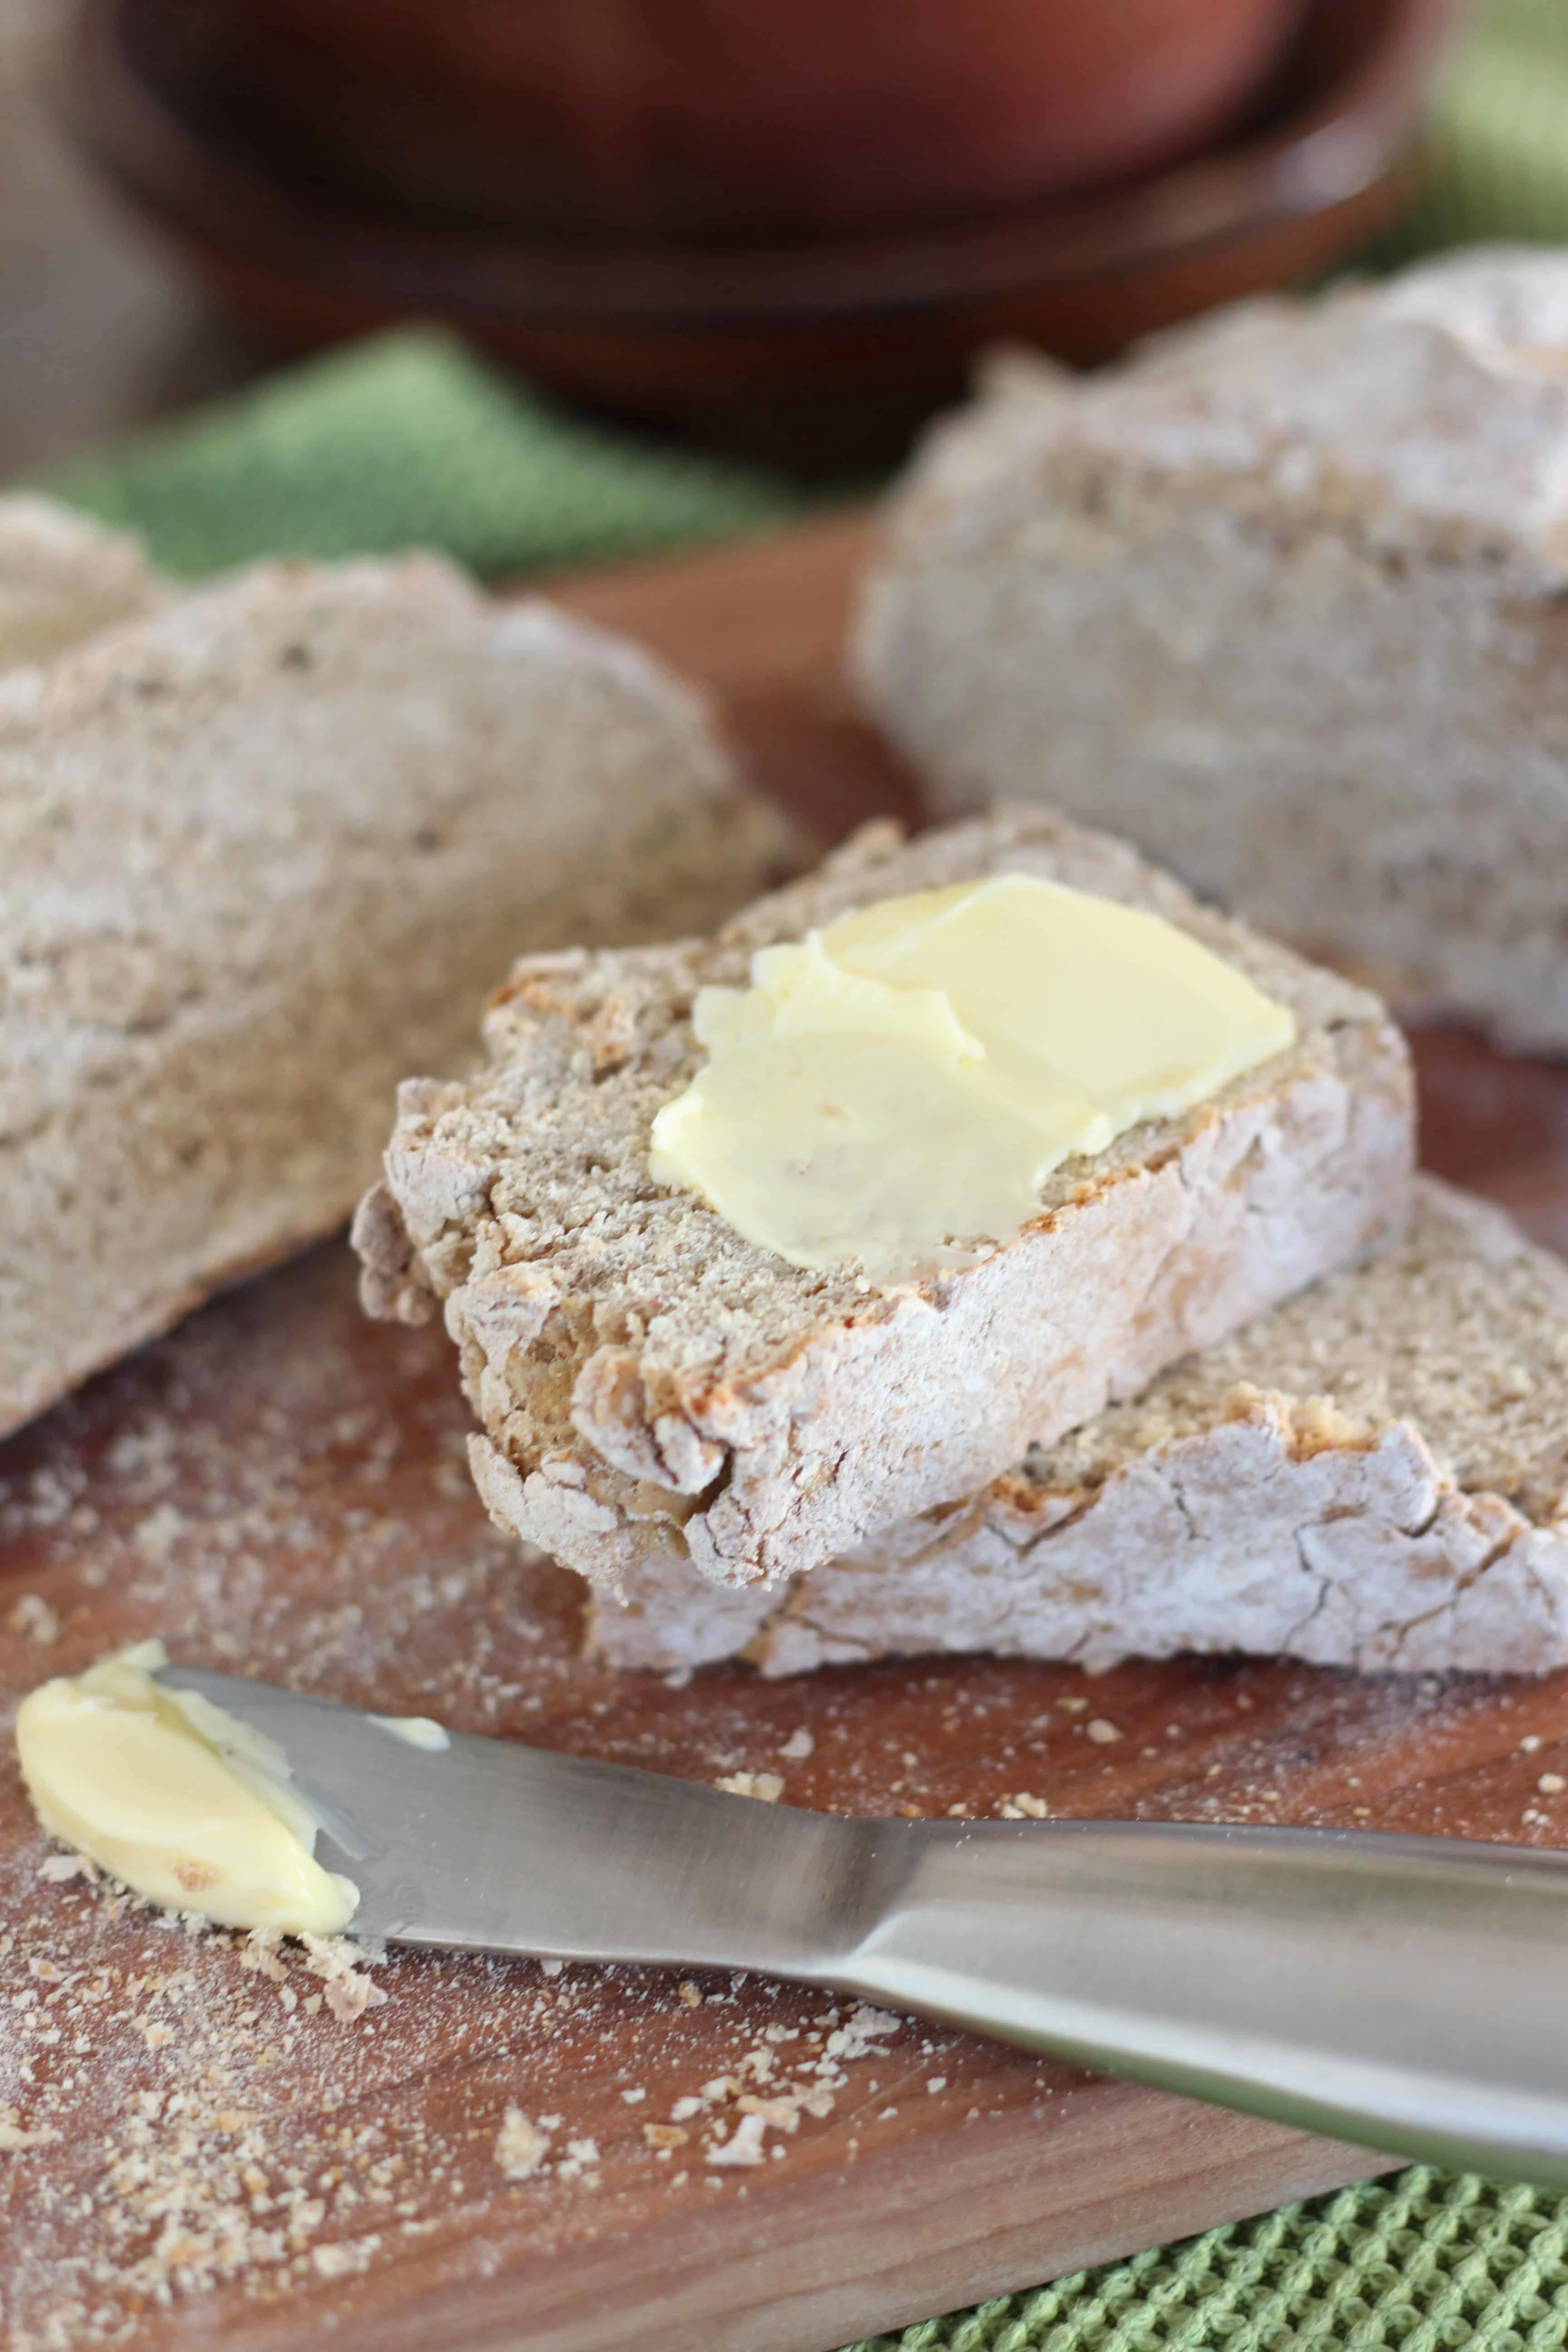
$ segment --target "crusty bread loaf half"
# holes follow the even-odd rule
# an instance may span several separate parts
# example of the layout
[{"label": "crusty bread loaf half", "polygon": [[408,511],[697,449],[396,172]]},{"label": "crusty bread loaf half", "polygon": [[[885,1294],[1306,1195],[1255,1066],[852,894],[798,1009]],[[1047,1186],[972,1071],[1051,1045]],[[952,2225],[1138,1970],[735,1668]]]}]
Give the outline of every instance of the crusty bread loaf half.
[{"label": "crusty bread loaf half", "polygon": [[716,1592],[680,1562],[648,1562],[626,1578],[624,1606],[597,1594],[590,1601],[590,1645],[615,1666],[677,1669],[742,1654],[770,1675],[894,1653],[983,1652],[1109,1665],[1124,1656],[1222,1651],[1277,1654],[1358,1669],[1542,1672],[1568,1664],[1568,1265],[1524,1241],[1500,1211],[1421,1178],[1406,1236],[1371,1265],[1335,1275],[1155,1380],[1141,1398],[1111,1408],[1054,1447],[1035,1452],[969,1502],[913,1518],[782,1589]]},{"label": "crusty bread loaf half", "polygon": [[0,496],[0,670],[45,660],[110,624],[153,610],[168,593],[133,539],[105,529],[54,501],[26,492]]},{"label": "crusty bread loaf half", "polygon": [[[1039,812],[1004,812],[904,844],[891,824],[871,827],[812,877],[760,902],[715,937],[656,949],[524,959],[496,999],[486,1023],[489,1064],[467,1083],[405,1087],[379,1192],[358,1224],[371,1312],[416,1314],[432,1291],[442,1298],[482,1433],[471,1446],[479,1490],[496,1520],[598,1580],[612,1583],[652,1557],[678,1557],[719,1585],[787,1577],[848,1550],[881,1528],[966,1493],[1186,1355],[1382,1238],[1405,1208],[1413,1132],[1406,1048],[1377,1000],[1208,911],[1122,844]],[[1049,877],[1147,908],[1186,929],[1294,1010],[1297,1043],[1186,1115],[1134,1128],[1100,1156],[1067,1161],[1042,1191],[1039,1215],[980,1263],[943,1279],[877,1289],[853,1269],[806,1272],[746,1241],[698,1196],[654,1183],[647,1167],[651,1120],[701,1064],[689,1012],[701,984],[745,982],[753,950],[887,897],[1009,870]]]},{"label": "crusty bread loaf half", "polygon": [[402,1074],[459,1067],[468,1055],[477,996],[520,946],[648,935],[716,917],[766,879],[781,835],[778,820],[739,792],[697,700],[635,651],[537,604],[491,605],[444,562],[413,558],[328,569],[267,566],[100,633],[50,665],[10,671],[0,689],[0,1427],[14,1425],[230,1277],[331,1230],[372,1176]]},{"label": "crusty bread loaf half", "polygon": [[1518,1045],[1568,1045],[1568,252],[1476,248],[1316,302],[1262,301],[1180,332],[1125,366],[1086,378],[1009,362],[968,411],[938,429],[894,499],[860,616],[854,665],[864,698],[920,771],[939,814],[1034,796],[1124,834],[1207,895],[1414,1008],[1461,1018]]}]

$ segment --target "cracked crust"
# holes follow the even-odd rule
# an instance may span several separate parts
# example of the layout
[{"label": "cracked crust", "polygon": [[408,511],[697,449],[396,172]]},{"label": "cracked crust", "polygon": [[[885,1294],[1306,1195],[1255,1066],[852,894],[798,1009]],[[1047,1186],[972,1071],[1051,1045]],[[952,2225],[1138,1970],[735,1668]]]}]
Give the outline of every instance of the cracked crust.
[{"label": "cracked crust", "polygon": [[12,670],[0,686],[0,1430],[16,1424],[228,1280],[335,1228],[373,1173],[400,1075],[463,1066],[481,992],[518,946],[666,934],[671,926],[714,919],[766,882],[783,838],[779,821],[739,792],[697,699],[633,649],[536,604],[492,606],[448,565],[424,557],[336,568],[267,565],[98,634],[46,667]]},{"label": "cracked crust", "polygon": [[936,432],[894,499],[860,615],[854,664],[862,697],[921,772],[939,814],[987,805],[996,793],[1042,801],[1124,833],[1204,892],[1310,952],[1371,980],[1406,1008],[1466,1019],[1515,1046],[1568,1045],[1568,944],[1561,888],[1568,837],[1568,255],[1475,247],[1375,288],[1243,305],[1087,380],[1009,362],[970,408]]},{"label": "cracked crust", "polygon": [[770,1676],[898,1652],[981,1652],[1072,1661],[1097,1671],[1125,1656],[1237,1650],[1358,1668],[1542,1673],[1568,1663],[1568,1266],[1525,1242],[1500,1212],[1421,1178],[1406,1237],[1371,1265],[1335,1276],[1155,1381],[1140,1400],[1111,1410],[1050,1451],[1036,1453],[967,1503],[913,1519],[779,1591],[716,1594],[674,1563],[647,1565],[628,1580],[625,1606],[595,1595],[587,1625],[590,1645],[614,1666],[672,1669],[745,1654]]},{"label": "cracked crust", "polygon": [[[716,1585],[779,1580],[849,1550],[877,1528],[970,1491],[1023,1453],[1141,1389],[1156,1371],[1380,1240],[1403,1212],[1411,1151],[1411,1099],[1406,1052],[1376,1000],[1213,914],[1120,844],[1039,812],[1009,811],[904,845],[894,827],[874,826],[811,877],[758,904],[713,940],[640,951],[531,958],[517,966],[486,1022],[490,1066],[466,1087],[405,1087],[381,1193],[361,1213],[371,1311],[415,1312],[421,1282],[442,1297],[482,1432],[471,1444],[476,1484],[497,1522],[604,1583],[660,1555],[680,1558]],[[651,1119],[698,1066],[688,1011],[699,984],[744,980],[753,950],[881,898],[1008,869],[1034,871],[1146,906],[1186,928],[1296,1011],[1298,1043],[1188,1115],[1135,1129],[1099,1157],[1069,1162],[1044,1189],[1040,1217],[981,1264],[943,1281],[877,1290],[850,1271],[804,1272],[747,1243],[697,1197],[654,1185],[645,1164]]]}]

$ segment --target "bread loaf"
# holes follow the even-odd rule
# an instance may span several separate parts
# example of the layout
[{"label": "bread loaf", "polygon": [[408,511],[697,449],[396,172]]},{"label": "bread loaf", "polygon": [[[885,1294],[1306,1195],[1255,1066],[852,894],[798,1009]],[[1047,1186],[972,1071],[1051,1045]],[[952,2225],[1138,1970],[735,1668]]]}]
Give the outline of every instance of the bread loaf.
[{"label": "bread loaf", "polygon": [[228,1279],[332,1229],[372,1175],[400,1075],[460,1067],[468,1051],[476,997],[519,947],[643,936],[711,919],[759,887],[780,844],[779,821],[740,793],[695,698],[633,650],[537,604],[493,606],[442,562],[412,558],[332,569],[269,565],[103,632],[47,667],[12,670],[0,690],[0,1427],[13,1426]]},{"label": "bread loaf", "polygon": [[[417,1314],[441,1297],[481,1431],[471,1445],[480,1491],[497,1521],[601,1581],[612,1583],[652,1558],[677,1557],[719,1585],[786,1578],[847,1551],[886,1525],[965,1494],[1188,1354],[1383,1237],[1403,1213],[1412,1143],[1410,1080],[1405,1046],[1375,999],[1210,912],[1122,845],[1040,812],[1007,812],[904,844],[893,825],[874,826],[811,877],[756,905],[714,938],[655,949],[525,958],[494,1002],[486,1025],[489,1062],[471,1081],[406,1086],[379,1191],[357,1225],[371,1312]],[[700,984],[745,981],[753,951],[879,899],[1009,870],[1051,877],[1155,910],[1231,961],[1297,1016],[1297,1042],[1186,1115],[1133,1128],[1099,1156],[1068,1160],[1041,1190],[1039,1215],[977,1265],[941,1279],[877,1289],[852,1267],[809,1273],[746,1241],[696,1194],[656,1185],[647,1168],[651,1121],[699,1066],[689,1013]]]},{"label": "bread loaf", "polygon": [[1521,1047],[1568,1045],[1568,254],[1483,247],[1312,302],[1261,301],[1181,332],[1127,366],[1082,380],[1020,362],[1002,368],[971,409],[938,429],[894,501],[859,620],[855,668],[867,702],[923,774],[934,809],[947,815],[1005,797],[1040,799],[1124,833],[1207,895],[1417,1010],[1460,1018]]},{"label": "bread loaf", "polygon": [[1526,1243],[1498,1210],[1422,1178],[1406,1236],[1371,1265],[1337,1274],[1179,1366],[961,1504],[905,1520],[841,1559],[779,1587],[717,1592],[676,1560],[649,1561],[627,1575],[623,1606],[599,1593],[590,1600],[590,1644],[612,1665],[671,1669],[742,1654],[771,1675],[894,1653],[978,1652],[1075,1661],[1095,1670],[1124,1658],[1208,1650],[1278,1654],[1358,1670],[1542,1672],[1568,1664],[1568,1265]]},{"label": "bread loaf", "polygon": [[56,502],[23,492],[0,497],[0,670],[43,660],[110,624],[154,608],[167,592],[131,538],[105,530]]}]

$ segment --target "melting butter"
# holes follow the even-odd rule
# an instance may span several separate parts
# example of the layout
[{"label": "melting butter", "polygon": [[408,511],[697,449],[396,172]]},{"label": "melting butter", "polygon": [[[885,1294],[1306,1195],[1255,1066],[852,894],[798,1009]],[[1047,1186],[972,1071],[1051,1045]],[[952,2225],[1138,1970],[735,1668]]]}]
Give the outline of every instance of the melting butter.
[{"label": "melting butter", "polygon": [[1098,1152],[1140,1120],[1184,1112],[1293,1042],[1293,1015],[1186,932],[1143,910],[1019,873],[880,902],[800,941],[758,951],[748,989],[705,988],[694,1005],[694,1029],[709,1059],[684,1093],[658,1112],[649,1162],[655,1180],[698,1192],[745,1238],[809,1269],[854,1263],[883,1282],[960,1266],[1015,1234],[1038,1209],[1040,1183],[1070,1156]]},{"label": "melting butter", "polygon": [[322,1869],[312,1853],[319,1820],[292,1782],[286,1757],[276,1743],[198,1695],[167,1688],[153,1678],[167,1660],[162,1643],[149,1641],[121,1652],[75,1677],[56,1679],[29,1694],[17,1712],[16,1737],[23,1775],[44,1827],[147,1899],[177,1910],[200,1912],[220,1925],[331,1936],[347,1927],[360,1899],[352,1882]]}]

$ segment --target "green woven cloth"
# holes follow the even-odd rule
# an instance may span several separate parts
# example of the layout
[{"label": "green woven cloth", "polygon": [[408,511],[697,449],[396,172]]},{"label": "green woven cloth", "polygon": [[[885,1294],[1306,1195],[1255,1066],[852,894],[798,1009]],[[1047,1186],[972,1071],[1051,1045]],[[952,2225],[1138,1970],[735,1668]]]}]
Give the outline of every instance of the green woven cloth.
[{"label": "green woven cloth", "polygon": [[1399,2347],[1401,2352],[1557,2352],[1568,2332],[1568,2200],[1415,2168],[1390,2182],[1346,2190],[987,2305],[856,2348],[856,2352],[1328,2352],[1328,2347]]},{"label": "green woven cloth", "polygon": [[413,327],[327,354],[147,433],[106,456],[92,456],[39,478],[39,487],[143,538],[156,563],[176,575],[194,578],[269,552],[332,558],[418,545],[442,548],[484,576],[672,550],[762,527],[802,509],[803,494],[761,469],[665,447],[580,418],[484,365],[446,332]]},{"label": "green woven cloth", "polygon": [[[50,475],[46,486],[102,518],[141,532],[164,568],[194,576],[269,551],[333,556],[418,543],[444,547],[482,574],[669,549],[763,526],[801,510],[805,495],[782,479],[735,464],[673,451],[580,420],[501,378],[436,331],[408,330],[301,367],[110,453]],[[1391,2180],[1354,2189],[883,2337],[856,2352],[1312,2352],[1319,2347],[1394,2346],[1406,2352],[1556,2352],[1568,2342],[1568,2200],[1416,2168]],[[1481,0],[1431,108],[1427,189],[1411,215],[1378,240],[1366,260],[1382,267],[1467,237],[1568,240],[1568,0]]]}]

